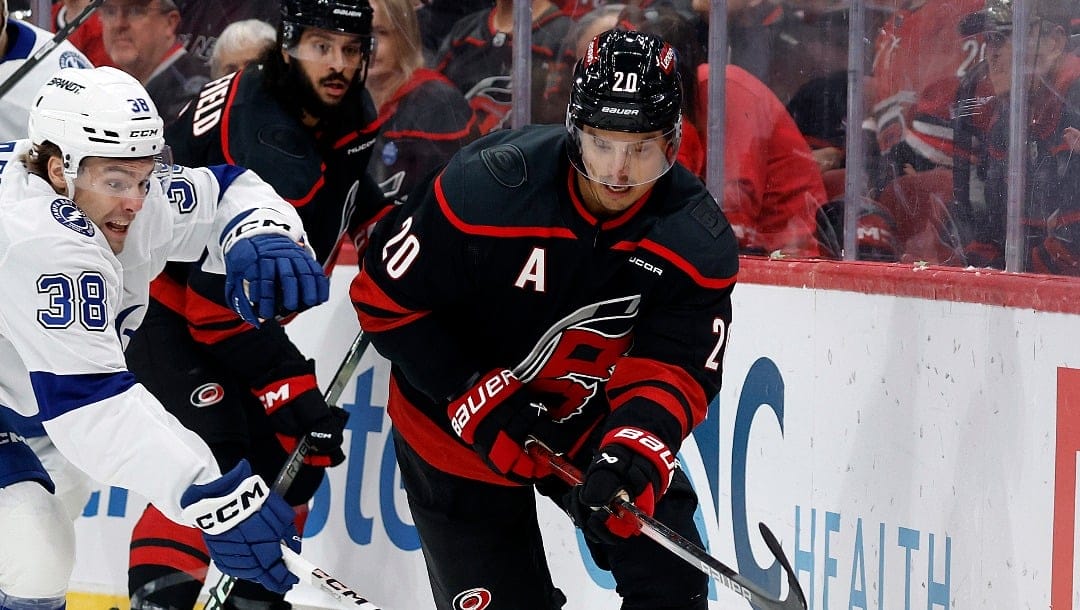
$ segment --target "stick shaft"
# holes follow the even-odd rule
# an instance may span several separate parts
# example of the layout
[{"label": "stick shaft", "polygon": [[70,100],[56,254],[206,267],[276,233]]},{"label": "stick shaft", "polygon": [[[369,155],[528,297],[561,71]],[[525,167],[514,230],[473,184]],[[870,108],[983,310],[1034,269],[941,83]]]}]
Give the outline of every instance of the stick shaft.
[{"label": "stick shaft", "polygon": [[[794,589],[785,600],[775,599],[752,582],[661,522],[647,514],[629,500],[618,496],[607,510],[615,514],[626,512],[632,515],[640,525],[642,533],[686,562],[757,607],[772,610],[806,610],[806,605],[801,590],[793,579],[788,580]],[[564,457],[553,452],[538,442],[529,442],[526,447],[528,452],[536,458],[546,460],[561,479],[572,486],[583,484],[583,474]],[[778,557],[790,576],[790,570],[786,561]],[[778,549],[770,545],[770,550],[777,554]]]},{"label": "stick shaft", "polygon": [[[346,386],[371,340],[361,329],[354,339],[325,392],[324,399],[327,404],[335,404]],[[285,495],[303,464],[304,459],[310,450],[310,443],[306,436],[301,438],[273,482],[272,491],[280,495]],[[209,599],[203,610],[221,610],[235,583],[235,578],[222,574],[215,585],[208,590]],[[293,573],[300,576],[301,574],[289,568]]]},{"label": "stick shaft", "polygon": [[82,12],[58,30],[54,36],[28,58],[6,79],[0,85],[0,97],[2,97],[21,80],[31,70],[39,63],[61,43],[65,40],[83,23],[90,17],[95,10],[103,4],[105,0],[93,0]]}]

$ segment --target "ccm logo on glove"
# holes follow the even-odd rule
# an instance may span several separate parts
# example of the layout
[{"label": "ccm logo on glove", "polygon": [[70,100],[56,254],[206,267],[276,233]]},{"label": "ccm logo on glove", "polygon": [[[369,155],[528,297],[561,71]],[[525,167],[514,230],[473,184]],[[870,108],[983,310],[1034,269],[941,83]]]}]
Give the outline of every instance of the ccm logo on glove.
[{"label": "ccm logo on glove", "polygon": [[470,389],[468,394],[458,398],[455,402],[456,408],[450,415],[452,428],[464,441],[471,444],[473,440],[473,430],[467,428],[472,416],[483,409],[490,403],[492,407],[500,402],[519,388],[521,384],[510,370],[502,369]]},{"label": "ccm logo on glove", "polygon": [[245,480],[231,493],[226,497],[204,499],[186,508],[185,513],[193,516],[194,523],[205,532],[212,535],[223,533],[259,510],[266,498],[268,491],[263,480],[257,476],[251,476]]},{"label": "ccm logo on glove", "polygon": [[270,233],[291,235],[293,231],[292,225],[285,221],[281,221],[263,216],[256,218],[249,218],[234,225],[223,238],[222,242],[223,250],[228,250],[237,239],[249,236],[248,234],[259,234]]}]

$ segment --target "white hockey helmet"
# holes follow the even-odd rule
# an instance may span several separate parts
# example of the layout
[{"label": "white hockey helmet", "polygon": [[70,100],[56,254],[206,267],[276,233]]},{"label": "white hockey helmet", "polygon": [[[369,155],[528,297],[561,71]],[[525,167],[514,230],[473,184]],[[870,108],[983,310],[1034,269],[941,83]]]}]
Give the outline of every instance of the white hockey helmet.
[{"label": "white hockey helmet", "polygon": [[74,181],[83,158],[92,156],[115,158],[156,157],[160,165],[171,166],[171,159],[167,159],[163,121],[145,88],[132,76],[116,68],[101,67],[92,69],[62,68],[38,91],[30,111],[28,131],[31,140],[36,146],[48,141],[58,146],[61,152],[69,198],[74,192]]}]

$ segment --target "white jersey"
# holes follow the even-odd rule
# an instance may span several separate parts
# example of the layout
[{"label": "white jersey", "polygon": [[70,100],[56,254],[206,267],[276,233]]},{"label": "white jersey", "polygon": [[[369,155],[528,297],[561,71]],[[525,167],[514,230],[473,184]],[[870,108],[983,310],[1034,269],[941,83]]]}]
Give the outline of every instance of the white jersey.
[{"label": "white jersey", "polygon": [[[10,90],[0,98],[0,143],[27,137],[29,109],[38,91],[59,69],[67,67],[87,68],[92,67],[90,61],[68,41],[63,41],[33,68]],[[0,58],[0,83],[6,81],[35,52],[53,38],[54,34],[16,19],[7,19],[6,36],[14,42],[10,52]]]},{"label": "white jersey", "polygon": [[127,488],[145,497],[171,518],[180,522],[179,498],[192,483],[203,484],[221,476],[209,449],[199,437],[182,426],[126,369],[123,348],[146,309],[149,284],[169,260],[196,261],[208,250],[204,267],[211,271],[223,272],[223,257],[218,241],[231,219],[252,208],[269,208],[294,227],[302,226],[294,209],[252,172],[229,166],[196,169],[175,167],[167,199],[156,181],[129,230],[122,253],[115,256],[101,231],[69,200],[55,193],[45,180],[28,172],[17,156],[29,148],[28,140],[0,146],[0,166],[6,161],[0,183],[0,403],[27,417],[39,414],[52,444],[73,464],[101,483]]}]

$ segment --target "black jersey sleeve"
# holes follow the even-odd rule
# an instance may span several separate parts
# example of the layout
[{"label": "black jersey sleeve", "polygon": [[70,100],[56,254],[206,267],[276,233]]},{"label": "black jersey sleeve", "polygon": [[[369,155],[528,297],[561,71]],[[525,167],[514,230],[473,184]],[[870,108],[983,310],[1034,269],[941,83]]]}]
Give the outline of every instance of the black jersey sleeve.
[{"label": "black jersey sleeve", "polygon": [[351,296],[362,326],[379,352],[393,362],[409,383],[437,404],[464,390],[473,375],[479,372],[467,329],[454,324],[454,311],[467,306],[475,283],[468,236],[456,228],[443,211],[439,188],[442,173],[429,177],[406,203],[394,209],[387,218],[377,224],[366,252],[360,274],[352,281]]},{"label": "black jersey sleeve", "polygon": [[738,272],[737,242],[731,228],[711,197],[704,193],[681,213],[661,224],[637,244],[630,261],[645,272],[657,275],[658,283],[635,325],[633,347],[617,364],[607,386],[611,414],[605,424],[608,429],[630,426],[648,429],[675,450],[694,428],[704,420],[709,404],[719,391],[723,374],[722,365],[732,319],[731,297]]}]

